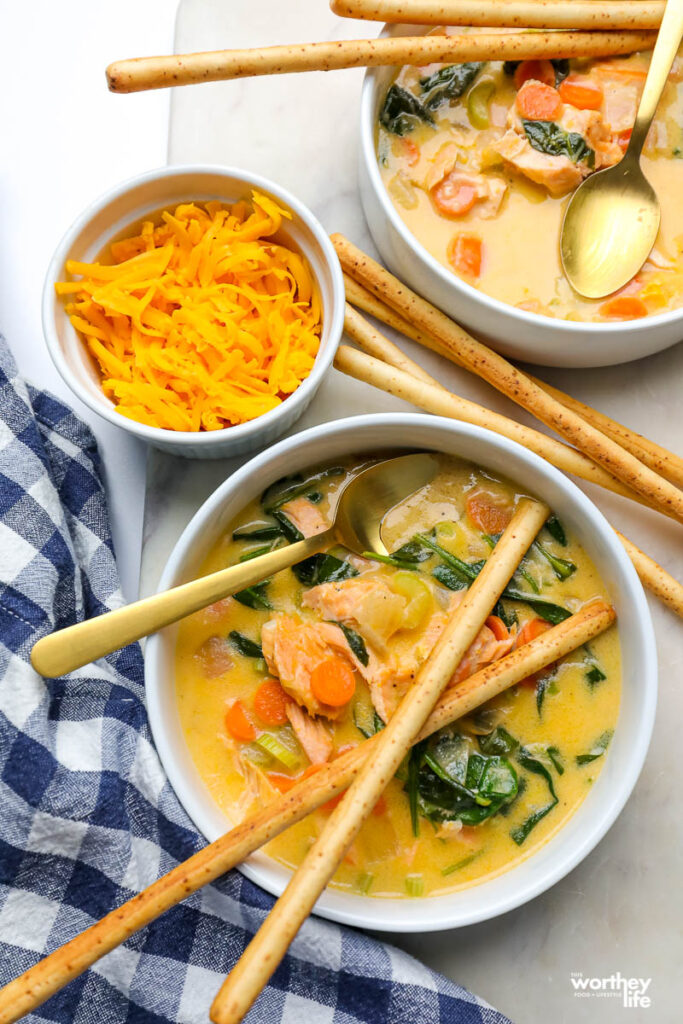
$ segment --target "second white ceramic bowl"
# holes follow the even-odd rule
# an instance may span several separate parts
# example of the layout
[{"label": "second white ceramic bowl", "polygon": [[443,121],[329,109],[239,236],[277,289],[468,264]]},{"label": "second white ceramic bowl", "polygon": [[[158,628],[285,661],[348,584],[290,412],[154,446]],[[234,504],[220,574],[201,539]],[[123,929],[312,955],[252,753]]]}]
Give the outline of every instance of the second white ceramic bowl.
[{"label": "second white ceramic bowl", "polygon": [[[64,381],[86,405],[112,423],[147,442],[173,454],[195,458],[214,458],[239,455],[270,444],[293,425],[310,403],[332,361],[343,329],[345,294],[342,274],[337,256],[327,234],[313,214],[289,192],[256,174],[228,167],[205,165],[178,165],[151,170],[119,184],[86,208],[61,239],[47,271],[42,302],[43,330],[50,354]],[[95,261],[105,245],[141,219],[183,202],[215,200],[230,203],[250,196],[252,189],[265,193],[293,215],[280,229],[279,238],[299,251],[309,263],[320,292],[323,320],[320,347],[311,374],[279,406],[253,420],[217,431],[183,432],[148,426],[120,415],[102,390],[97,369],[64,310],[64,302],[55,294],[54,282],[65,279],[66,260]]]},{"label": "second white ceramic bowl", "polygon": [[[683,308],[641,319],[615,323],[582,323],[552,318],[521,310],[493,298],[466,283],[436,260],[410,231],[398,213],[382,182],[377,161],[375,140],[378,114],[396,67],[368,68],[362,89],[360,120],[359,180],[362,205],[374,241],[386,265],[407,284],[494,348],[508,357],[543,365],[565,367],[588,367],[618,364],[641,358],[666,348],[683,339]],[[428,31],[424,26],[386,26],[383,35],[418,35]]]},{"label": "second white ceramic bowl", "polygon": [[[590,500],[569,480],[543,460],[513,442],[480,428],[425,415],[381,414],[341,420],[301,432],[251,460],[222,484],[197,512],[178,542],[161,577],[160,590],[194,578],[208,553],[242,509],[270,483],[284,475],[349,455],[404,449],[408,438],[415,450],[432,450],[463,458],[514,480],[526,491],[545,499],[582,543],[605,582],[618,615],[623,669],[623,688],[619,720],[602,772],[577,812],[543,847],[506,873],[468,889],[444,896],[409,900],[371,898],[328,888],[314,908],[320,915],[352,925],[388,931],[428,931],[462,926],[497,916],[531,899],[561,879],[591,851],[615,820],[630,795],[644,762],[653,725],[657,688],[656,648],[649,610],[640,582],[612,528]],[[150,637],[146,650],[146,693],[151,727],[158,752],[176,794],[201,833],[212,842],[231,826],[211,797],[192,760],[183,735],[175,699],[174,660],[177,626]],[[291,873],[260,852],[240,867],[244,874],[273,894],[281,894]]]}]

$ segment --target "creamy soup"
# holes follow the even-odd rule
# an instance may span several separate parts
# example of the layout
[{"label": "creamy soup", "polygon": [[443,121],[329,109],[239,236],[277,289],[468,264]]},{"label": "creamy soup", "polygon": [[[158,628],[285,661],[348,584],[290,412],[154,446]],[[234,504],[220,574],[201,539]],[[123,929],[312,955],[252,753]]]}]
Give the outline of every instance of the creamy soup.
[{"label": "creamy soup", "polygon": [[[232,822],[289,787],[306,772],[385,726],[509,519],[520,496],[514,485],[458,460],[440,456],[440,472],[432,483],[391,511],[382,534],[392,557],[368,560],[336,547],[185,620],[180,626],[176,660],[176,693],[181,722],[191,755],[213,799]],[[578,807],[600,772],[617,719],[620,694],[620,650],[615,626],[589,644],[516,686],[414,749],[366,822],[332,881],[336,887],[380,897],[433,895],[466,886],[506,870],[546,842]],[[606,588],[580,544],[553,515],[529,551],[503,597],[469,649],[451,681],[456,682],[530,640],[595,597],[607,598]],[[210,572],[325,528],[341,485],[363,464],[357,460],[277,483],[245,508],[206,560],[202,572]],[[270,842],[266,852],[288,868],[298,866],[332,809],[326,805]]]},{"label": "creamy soup", "polygon": [[677,58],[646,143],[642,165],[662,204],[661,229],[650,257],[632,281],[614,295],[602,300],[586,300],[573,291],[562,271],[559,254],[561,222],[568,198],[589,173],[620,161],[628,142],[649,61],[649,54],[635,54],[627,58],[475,63],[401,68],[383,100],[377,127],[377,154],[382,177],[395,208],[413,234],[438,261],[475,288],[510,305],[547,316],[584,321],[628,320],[677,308],[683,303],[683,138],[683,96],[681,89],[683,62]]}]

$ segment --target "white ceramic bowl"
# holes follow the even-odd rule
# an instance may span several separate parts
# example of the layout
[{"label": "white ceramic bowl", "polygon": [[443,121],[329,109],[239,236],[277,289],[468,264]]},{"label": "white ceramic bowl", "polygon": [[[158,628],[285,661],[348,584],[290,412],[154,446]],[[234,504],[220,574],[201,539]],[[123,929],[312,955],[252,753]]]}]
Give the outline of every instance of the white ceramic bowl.
[{"label": "white ceramic bowl", "polygon": [[[374,241],[386,265],[411,287],[501,353],[512,358],[549,366],[586,367],[619,364],[655,353],[683,339],[683,308],[637,320],[615,323],[581,323],[552,318],[518,309],[491,297],[466,283],[437,261],[415,237],[400,217],[382,182],[376,158],[375,132],[379,110],[396,68],[379,66],[366,72],[361,98],[359,168],[359,180],[362,205]],[[416,35],[426,32],[425,26],[386,26],[383,35]]]},{"label": "white ceramic bowl", "polygon": [[[272,443],[292,426],[310,403],[332,361],[343,329],[344,287],[339,262],[327,234],[313,214],[289,192],[255,174],[227,167],[204,165],[177,165],[147,171],[114,187],[86,208],[65,234],[54,253],[47,272],[42,301],[43,330],[50,354],[63,379],[84,403],[113,424],[170,453],[195,458],[214,458],[239,455]],[[93,261],[108,242],[137,220],[184,201],[217,199],[229,203],[248,196],[253,188],[267,194],[292,213],[292,220],[284,222],[278,236],[298,249],[307,259],[319,287],[324,315],[320,348],[311,373],[281,405],[254,420],[218,431],[202,432],[175,431],[143,425],[120,415],[101,389],[98,372],[83,343],[65,313],[63,301],[55,294],[54,282],[65,279],[66,260]]]},{"label": "white ceramic bowl", "polygon": [[[494,917],[526,902],[558,881],[588,854],[611,826],[631,793],[643,765],[653,725],[657,687],[656,649],[650,614],[640,582],[618,539],[601,513],[575,485],[546,462],[515,443],[483,429],[440,418],[414,414],[381,414],[355,417],[303,431],[251,460],[221,485],[195,515],[178,542],[162,574],[160,590],[193,578],[208,552],[243,507],[274,480],[288,473],[353,454],[405,448],[407,437],[414,449],[433,450],[465,458],[510,478],[557,510],[592,558],[608,588],[619,617],[623,667],[623,692],[618,724],[601,774],[578,811],[550,841],[511,871],[459,893],[417,900],[379,899],[327,889],[316,905],[317,914],[348,924],[389,931],[425,931],[457,927]],[[174,656],[177,628],[171,627],[148,639],[146,651],[146,694],[151,727],[158,752],[176,794],[201,833],[212,842],[230,827],[199,776],[184,740],[175,701]],[[258,852],[240,870],[271,893],[280,894],[291,875],[281,866]]]}]

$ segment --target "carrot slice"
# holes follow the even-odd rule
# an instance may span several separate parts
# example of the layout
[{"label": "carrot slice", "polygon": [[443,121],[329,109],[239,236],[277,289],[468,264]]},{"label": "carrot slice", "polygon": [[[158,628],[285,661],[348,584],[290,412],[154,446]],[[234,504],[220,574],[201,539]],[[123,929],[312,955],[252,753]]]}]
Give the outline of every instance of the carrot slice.
[{"label": "carrot slice", "polygon": [[300,779],[278,773],[267,773],[267,778],[272,785],[282,793],[287,793]]},{"label": "carrot slice", "polygon": [[511,505],[501,497],[497,497],[485,491],[476,491],[467,495],[466,500],[466,512],[471,521],[481,532],[491,535],[502,533],[511,520],[513,511]]},{"label": "carrot slice", "polygon": [[632,133],[632,129],[624,129],[616,135],[616,141],[620,148],[625,152],[629,144]]},{"label": "carrot slice", "polygon": [[295,776],[290,776],[279,773],[267,773],[267,777],[271,784],[281,792],[286,793],[297,783],[308,777],[320,768],[321,764],[310,765],[301,773]]},{"label": "carrot slice", "polygon": [[496,640],[500,641],[509,639],[509,632],[507,627],[501,618],[495,615],[491,615],[486,619],[485,624],[493,633]]},{"label": "carrot slice", "polygon": [[543,83],[550,86],[555,86],[556,78],[555,69],[550,60],[542,59],[524,60],[518,65],[514,73],[514,81],[515,87],[519,90],[526,81],[533,80]]},{"label": "carrot slice", "polygon": [[311,671],[310,684],[314,695],[322,703],[334,707],[344,706],[353,697],[355,690],[355,678],[352,670],[347,661],[339,657],[332,657],[321,662]]},{"label": "carrot slice", "polygon": [[530,120],[546,120],[553,121],[562,113],[563,104],[559,93],[555,88],[540,82],[528,81],[518,93],[516,103],[519,114],[524,118]]},{"label": "carrot slice", "polygon": [[[540,618],[536,617],[527,621],[521,629],[516,638],[515,647],[517,648],[534,640],[552,627],[548,622]],[[538,672],[533,673],[521,680],[518,685],[529,687],[534,687],[538,681],[540,677],[553,668],[554,662]]]},{"label": "carrot slice", "polygon": [[593,70],[599,74],[610,77],[617,76],[638,81],[644,81],[647,74],[646,70],[627,65],[608,62],[610,63],[597,64],[593,66]]},{"label": "carrot slice", "polygon": [[599,308],[600,315],[604,317],[622,320],[634,319],[643,317],[647,315],[647,308],[643,300],[636,296],[624,295],[619,295],[602,304]]},{"label": "carrot slice", "polygon": [[268,725],[281,725],[287,721],[287,706],[290,699],[278,681],[274,679],[268,679],[261,684],[257,690],[254,699],[254,709],[259,718]]},{"label": "carrot slice", "polygon": [[255,727],[248,715],[241,700],[236,700],[227,711],[225,718],[225,724],[228,731],[233,738],[241,742],[248,742],[252,741],[256,738],[257,732]]},{"label": "carrot slice", "polygon": [[453,236],[447,248],[447,256],[451,265],[457,273],[463,276],[476,278],[480,276],[482,261],[482,241],[477,235],[460,233]]},{"label": "carrot slice", "polygon": [[569,76],[560,85],[558,91],[563,102],[579,109],[600,110],[604,99],[603,90],[589,79],[576,76]]},{"label": "carrot slice", "polygon": [[401,155],[406,162],[411,167],[418,163],[420,156],[420,151],[418,146],[411,140],[402,136],[401,138],[396,140],[398,143]]},{"label": "carrot slice", "polygon": [[460,217],[467,213],[476,203],[478,196],[477,191],[473,185],[462,179],[449,175],[431,190],[431,196],[439,212],[448,217]]},{"label": "carrot slice", "polygon": [[372,813],[374,816],[379,817],[385,814],[387,810],[387,802],[383,795],[380,795],[379,799],[378,799],[373,808]]},{"label": "carrot slice", "polygon": [[517,637],[515,645],[517,648],[534,640],[552,627],[547,621],[537,617],[527,621],[521,629]]}]

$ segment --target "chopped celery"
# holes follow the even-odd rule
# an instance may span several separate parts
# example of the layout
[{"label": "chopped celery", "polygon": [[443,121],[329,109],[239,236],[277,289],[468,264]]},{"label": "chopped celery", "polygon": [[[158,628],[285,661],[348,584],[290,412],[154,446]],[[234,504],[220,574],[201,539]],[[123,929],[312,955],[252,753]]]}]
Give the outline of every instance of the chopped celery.
[{"label": "chopped celery", "polygon": [[288,768],[292,769],[298,766],[300,760],[296,753],[284,745],[272,733],[264,733],[255,740],[256,744]]},{"label": "chopped celery", "polygon": [[468,95],[466,105],[468,118],[473,127],[480,130],[488,128],[490,124],[489,104],[495,89],[495,82],[490,78],[482,78],[473,86]]},{"label": "chopped celery", "polygon": [[421,874],[412,874],[406,876],[405,881],[406,890],[409,896],[414,897],[421,897],[424,893],[424,882]]},{"label": "chopped celery", "polygon": [[357,891],[364,894],[368,893],[374,881],[374,875],[366,872],[359,875],[356,881],[356,887]]}]

